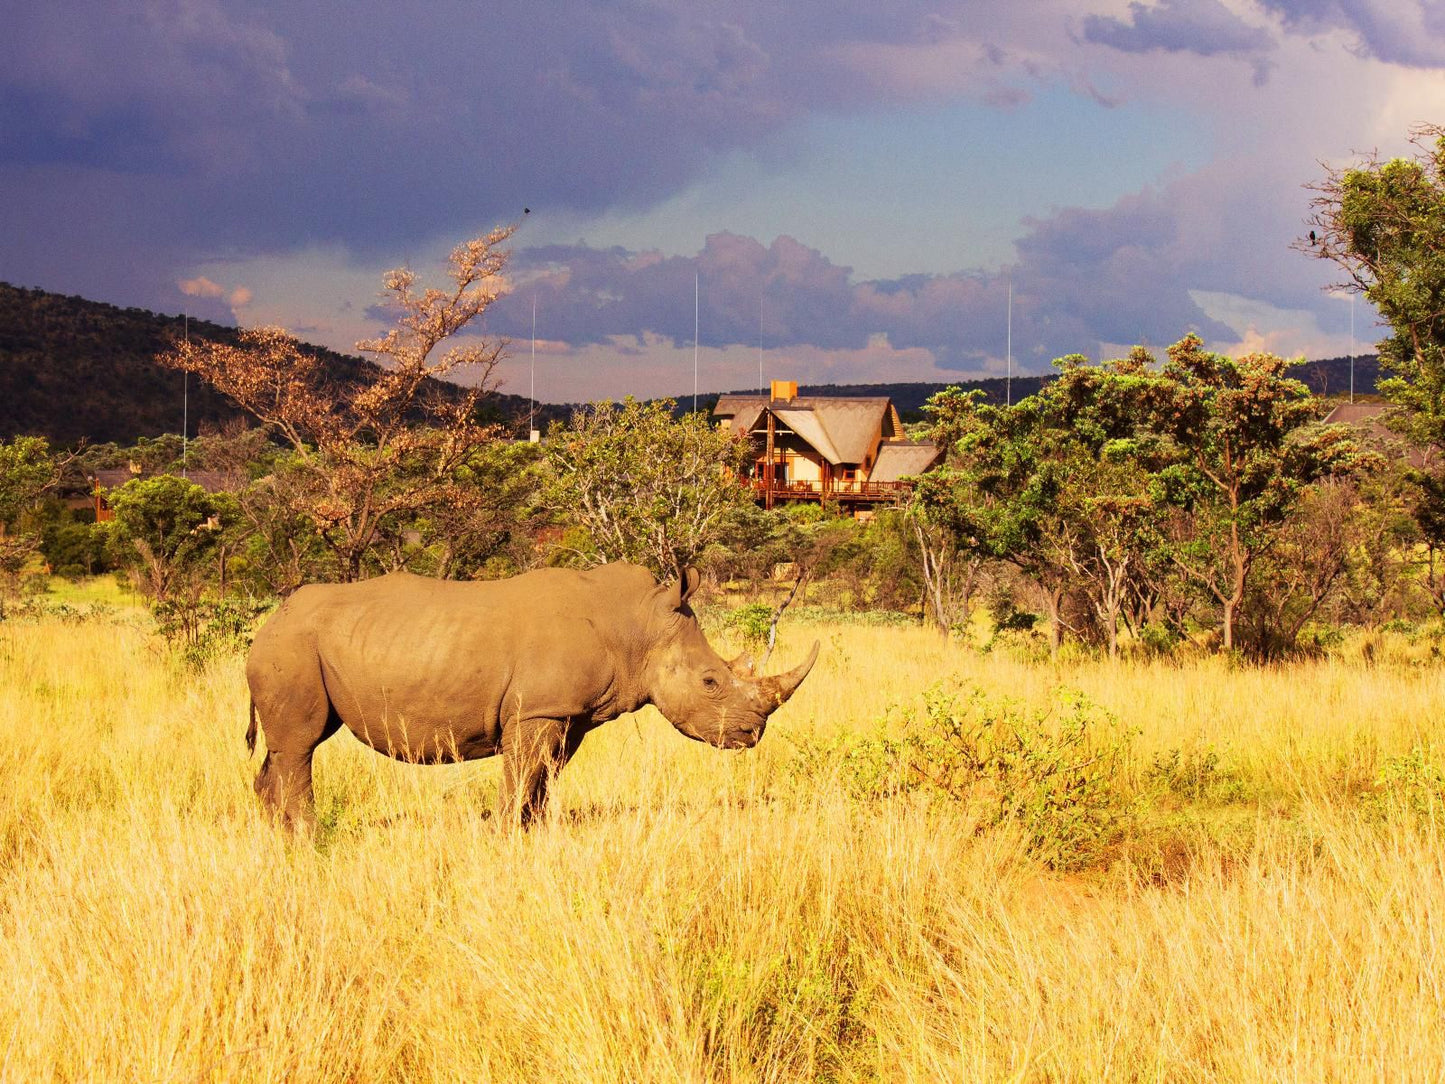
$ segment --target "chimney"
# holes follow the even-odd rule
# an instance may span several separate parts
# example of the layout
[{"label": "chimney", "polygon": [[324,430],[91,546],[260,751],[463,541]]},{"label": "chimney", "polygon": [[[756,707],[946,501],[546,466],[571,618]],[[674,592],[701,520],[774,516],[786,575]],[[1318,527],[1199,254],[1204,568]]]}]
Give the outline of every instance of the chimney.
[{"label": "chimney", "polygon": [[776,401],[790,401],[796,397],[798,386],[796,381],[772,380],[771,385],[771,400]]}]

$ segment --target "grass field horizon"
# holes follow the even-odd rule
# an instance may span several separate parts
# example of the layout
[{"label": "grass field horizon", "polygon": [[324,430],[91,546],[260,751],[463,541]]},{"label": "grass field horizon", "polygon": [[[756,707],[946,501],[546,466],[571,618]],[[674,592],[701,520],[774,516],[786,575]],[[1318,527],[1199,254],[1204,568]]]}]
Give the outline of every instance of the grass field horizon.
[{"label": "grass field horizon", "polygon": [[[114,607],[80,616],[104,589],[61,599],[73,610],[0,623],[0,1021],[0,1080],[290,1081],[1299,1080],[1438,1079],[1445,1075],[1445,861],[1442,760],[1433,735],[1445,695],[1445,670],[1340,656],[1257,668],[1217,660],[1039,663],[950,643],[923,629],[785,619],[773,668],[790,666],[816,637],[824,643],[819,665],[753,751],[726,754],[685,740],[651,709],[602,727],[561,777],[550,814],[530,831],[509,831],[492,817],[499,762],[424,768],[383,759],[342,732],[317,753],[318,829],[314,839],[288,837],[263,815],[251,790],[242,659],[228,656],[196,674],[165,649],[142,610]],[[955,758],[964,738],[921,729],[943,695],[970,706],[960,727],[995,759],[966,791],[902,774],[910,753]],[[1030,786],[1064,741],[1073,718],[1088,719],[1090,775],[1063,794],[1046,779],[1028,803],[1008,803],[1008,785]],[[1033,744],[1010,744],[978,722],[1010,717]]]}]

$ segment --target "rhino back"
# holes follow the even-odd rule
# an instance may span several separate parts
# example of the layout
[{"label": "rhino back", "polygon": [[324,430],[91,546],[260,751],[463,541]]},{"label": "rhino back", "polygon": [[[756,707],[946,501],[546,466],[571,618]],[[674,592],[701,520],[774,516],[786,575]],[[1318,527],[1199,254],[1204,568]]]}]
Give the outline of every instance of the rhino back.
[{"label": "rhino back", "polygon": [[292,648],[313,644],[333,706],[352,730],[365,736],[377,728],[389,733],[388,741],[423,742],[440,729],[483,746],[498,739],[501,723],[516,717],[568,718],[595,714],[617,695],[643,637],[630,617],[638,602],[637,589],[652,578],[601,569],[590,572],[547,569],[500,581],[462,583],[398,573],[354,584],[314,586],[295,593],[278,616]]}]

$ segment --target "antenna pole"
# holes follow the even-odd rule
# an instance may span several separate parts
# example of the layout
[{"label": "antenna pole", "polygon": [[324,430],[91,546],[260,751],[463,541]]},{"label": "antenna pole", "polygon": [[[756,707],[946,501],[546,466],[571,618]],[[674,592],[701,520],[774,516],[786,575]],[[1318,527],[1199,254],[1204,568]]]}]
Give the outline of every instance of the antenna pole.
[{"label": "antenna pole", "polygon": [[1006,387],[1006,405],[1011,406],[1012,353],[1011,345],[1012,339],[1011,325],[1012,313],[1012,285],[1011,274],[1008,281],[1007,320],[1007,364]]},{"label": "antenna pole", "polygon": [[698,273],[692,271],[692,413],[698,412]]},{"label": "antenna pole", "polygon": [[763,360],[763,339],[764,333],[763,326],[763,309],[764,299],[760,294],[759,313],[759,340],[758,363],[758,385],[759,395],[763,395],[764,389]]},{"label": "antenna pole", "polygon": [[529,415],[529,441],[535,431],[535,358],[536,336],[536,298],[534,293],[532,304],[532,322]]},{"label": "antenna pole", "polygon": [[[186,477],[188,462],[187,454],[188,448],[188,382],[189,370],[183,370],[183,433],[182,478]],[[183,314],[185,341],[188,345],[188,314]]]},{"label": "antenna pole", "polygon": [[1354,374],[1355,334],[1355,295],[1351,292],[1350,299],[1351,303],[1350,308],[1351,337],[1350,358],[1350,392],[1349,403],[1354,404],[1355,383]]}]

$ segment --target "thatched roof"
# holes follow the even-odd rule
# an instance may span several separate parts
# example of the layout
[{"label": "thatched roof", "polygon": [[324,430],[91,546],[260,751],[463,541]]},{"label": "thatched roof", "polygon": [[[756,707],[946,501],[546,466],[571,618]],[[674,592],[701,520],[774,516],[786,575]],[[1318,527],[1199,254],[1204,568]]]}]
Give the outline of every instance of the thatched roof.
[{"label": "thatched roof", "polygon": [[1323,424],[1349,424],[1359,431],[1362,442],[1383,454],[1401,459],[1410,466],[1419,469],[1429,468],[1437,461],[1432,449],[1413,444],[1403,435],[1389,428],[1384,421],[1392,405],[1384,402],[1359,402],[1342,404],[1334,408],[1323,420]]},{"label": "thatched roof", "polygon": [[937,463],[941,455],[940,450],[934,444],[925,442],[891,442],[880,445],[875,463],[867,480],[875,482],[896,482],[905,477],[923,474]]},{"label": "thatched roof", "polygon": [[719,398],[713,412],[715,417],[732,419],[733,431],[753,432],[763,427],[764,411],[770,411],[780,424],[796,433],[834,466],[862,464],[871,453],[875,439],[892,440],[902,435],[902,424],[897,412],[888,397],[799,397],[773,400],[760,396],[726,395]]}]

